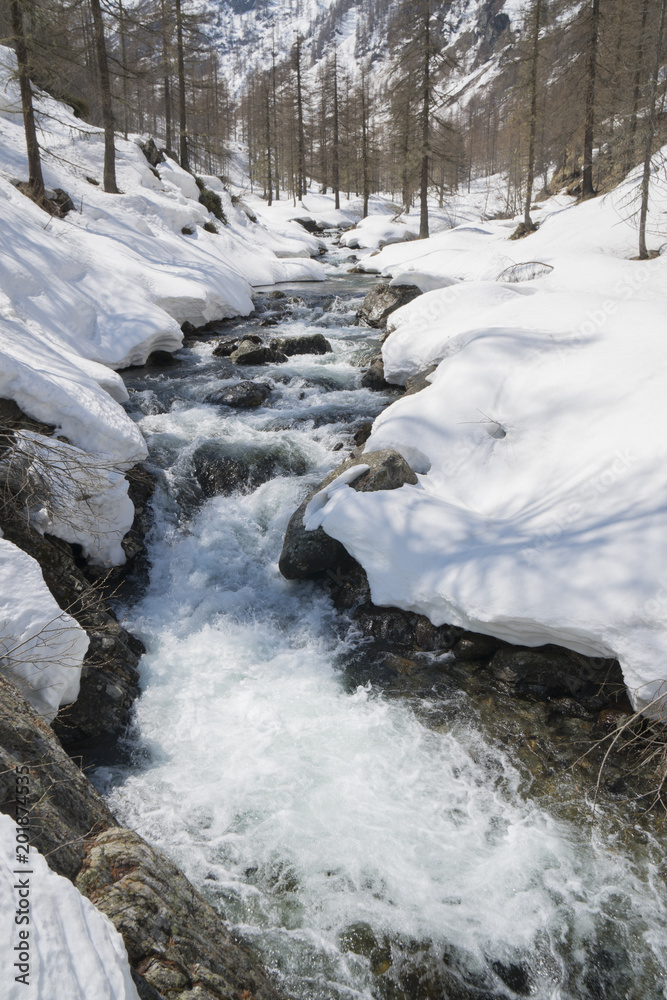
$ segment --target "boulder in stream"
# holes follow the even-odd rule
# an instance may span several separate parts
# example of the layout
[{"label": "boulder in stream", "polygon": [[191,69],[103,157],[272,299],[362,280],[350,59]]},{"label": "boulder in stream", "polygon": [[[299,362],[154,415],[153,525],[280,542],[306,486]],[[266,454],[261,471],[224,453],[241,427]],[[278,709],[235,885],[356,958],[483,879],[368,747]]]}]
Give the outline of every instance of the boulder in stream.
[{"label": "boulder in stream", "polygon": [[195,477],[205,496],[230,495],[236,492],[247,493],[280,474],[305,474],[306,462],[302,454],[281,442],[271,449],[248,446],[241,447],[222,441],[211,440],[200,445],[193,454],[193,468]]},{"label": "boulder in stream", "polygon": [[236,364],[249,365],[261,365],[269,363],[277,364],[287,360],[287,355],[259,341],[256,336],[244,338],[230,355],[230,360]]},{"label": "boulder in stream", "polygon": [[332,347],[329,341],[320,333],[307,335],[286,337],[272,339],[270,344],[271,348],[287,356],[303,354],[313,354],[320,355],[332,352]]},{"label": "boulder in stream", "polygon": [[244,380],[234,385],[226,387],[211,394],[205,398],[205,402],[214,405],[222,405],[238,409],[259,407],[267,400],[271,393],[271,386],[266,383]]},{"label": "boulder in stream", "polygon": [[421,290],[413,285],[391,285],[382,283],[375,286],[368,292],[358,313],[358,318],[370,326],[376,328],[384,328],[390,314],[422,294]]},{"label": "boulder in stream", "polygon": [[391,449],[385,449],[347,460],[335,469],[307,496],[291,518],[287,529],[279,562],[280,573],[288,579],[306,579],[327,571],[336,571],[352,567],[354,563],[342,544],[325,533],[322,527],[310,532],[305,529],[303,519],[306,507],[312,498],[345,471],[357,465],[367,465],[371,468],[350,485],[359,492],[370,492],[396,489],[407,483],[416,485],[417,477],[401,455]]}]

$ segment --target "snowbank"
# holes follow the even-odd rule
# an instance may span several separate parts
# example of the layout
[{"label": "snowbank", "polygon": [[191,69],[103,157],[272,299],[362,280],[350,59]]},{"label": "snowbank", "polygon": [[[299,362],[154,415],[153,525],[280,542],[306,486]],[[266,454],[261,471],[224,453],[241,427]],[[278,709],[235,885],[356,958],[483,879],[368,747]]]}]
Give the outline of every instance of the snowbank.
[{"label": "snowbank", "polygon": [[[394,314],[383,353],[387,378],[397,383],[437,361],[430,388],[396,402],[376,420],[365,451],[395,447],[420,475],[418,485],[380,493],[360,493],[338,483],[318,517],[327,533],[340,540],[368,572],[374,602],[421,612],[437,624],[449,622],[530,646],[553,642],[589,655],[618,656],[634,703],[642,708],[667,690],[667,444],[663,429],[667,416],[667,257],[648,262],[631,262],[637,232],[619,220],[620,207],[630,205],[636,174],[609,197],[550,214],[534,237],[509,244],[498,223],[462,227],[422,243],[388,248],[372,259],[388,275],[414,268],[457,283],[424,294]],[[659,232],[660,214],[667,206],[667,189],[655,183],[651,223]],[[553,266],[515,268],[523,260]]]},{"label": "snowbank", "polygon": [[[0,941],[0,958],[4,974],[3,994],[9,1000],[17,1000],[25,996],[73,1000],[138,1000],[122,938],[108,919],[65,878],[54,873],[40,854],[31,849],[26,872],[13,870],[22,868],[16,863],[17,833],[22,830],[8,816],[0,814],[0,848],[2,859],[0,892],[7,925]],[[17,924],[9,916],[22,907],[30,922]]]},{"label": "snowbank", "polygon": [[60,609],[47,587],[37,561],[0,536],[0,666],[11,673],[13,679],[36,710],[50,720],[54,718],[59,707],[74,701],[78,694],[82,662],[88,647],[88,637],[76,621]]},{"label": "snowbank", "polygon": [[413,224],[409,224],[404,221],[395,221],[390,218],[369,215],[358,223],[354,229],[344,234],[340,239],[341,244],[350,248],[375,249],[416,238],[418,231]]}]

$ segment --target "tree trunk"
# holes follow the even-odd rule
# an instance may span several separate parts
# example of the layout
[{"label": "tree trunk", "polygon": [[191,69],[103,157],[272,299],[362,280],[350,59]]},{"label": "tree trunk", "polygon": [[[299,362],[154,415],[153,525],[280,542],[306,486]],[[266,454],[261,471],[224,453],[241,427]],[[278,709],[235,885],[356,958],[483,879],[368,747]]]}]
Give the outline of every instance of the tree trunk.
[{"label": "tree trunk", "polygon": [[656,114],[658,85],[662,59],[662,50],[667,10],[667,0],[662,0],[660,18],[656,42],[656,56],[651,80],[646,118],[646,135],[642,181],[641,186],[641,201],[639,225],[639,258],[643,260],[648,259],[649,255],[646,243],[646,231],[650,186],[650,179],[653,148],[656,131]]},{"label": "tree trunk", "polygon": [[267,81],[265,87],[265,118],[266,138],[267,148],[266,152],[267,158],[267,178],[268,206],[272,205],[273,193],[272,162],[271,133],[271,114],[270,103],[269,86]]},{"label": "tree trunk", "polygon": [[12,0],[11,7],[11,15],[13,36],[18,68],[22,108],[27,151],[29,175],[28,183],[32,197],[38,202],[42,200],[44,195],[44,184],[42,172],[39,145],[37,140],[35,118],[29,74],[27,51],[23,26],[23,17],[22,8],[19,0]]},{"label": "tree trunk", "polygon": [[171,150],[172,146],[171,90],[170,83],[169,52],[169,37],[166,16],[166,7],[165,0],[161,0],[162,40],[162,65],[164,100],[165,128],[165,141],[167,149]]},{"label": "tree trunk", "polygon": [[644,57],[645,34],[649,5],[649,0],[643,0],[640,33],[635,60],[636,64],[633,91],[633,103],[630,127],[630,131],[626,161],[626,171],[628,171],[635,165],[636,139],[639,106],[641,91],[641,82]]},{"label": "tree trunk", "polygon": [[298,165],[297,169],[298,198],[300,202],[306,193],[305,143],[304,128],[302,83],[301,78],[301,50],[302,38],[298,34],[296,44],[296,63],[297,91]]},{"label": "tree trunk", "polygon": [[430,131],[430,102],[431,98],[430,85],[430,63],[431,53],[430,30],[430,0],[424,0],[424,26],[423,83],[422,106],[422,134],[420,198],[420,224],[419,239],[426,239],[429,235],[428,201],[429,157]]},{"label": "tree trunk", "polygon": [[332,152],[333,156],[332,173],[333,184],[335,199],[335,209],[340,209],[340,183],[339,160],[339,106],[337,76],[337,56],[334,52],[333,77],[333,148]]},{"label": "tree trunk", "polygon": [[587,59],[585,109],[582,194],[584,198],[593,196],[595,192],[593,181],[593,153],[595,118],[595,106],[599,33],[600,10],[600,0],[591,0],[591,20]]},{"label": "tree trunk", "polygon": [[100,0],[90,0],[91,11],[93,20],[96,52],[99,75],[101,102],[105,144],[104,161],[104,190],[109,193],[118,193],[115,171],[115,165],[114,120],[110,79]]},{"label": "tree trunk", "polygon": [[530,214],[533,191],[535,166],[535,150],[537,130],[537,88],[539,56],[539,44],[542,10],[542,0],[534,0],[533,9],[533,32],[529,90],[530,91],[529,135],[525,209],[524,214],[524,228],[527,233],[536,230]]},{"label": "tree trunk", "polygon": [[177,61],[179,104],[179,143],[180,165],[185,170],[190,172],[188,144],[186,125],[186,86],[184,60],[183,27],[181,0],[175,0],[177,36]]},{"label": "tree trunk", "polygon": [[366,75],[362,69],[361,80],[361,115],[362,137],[362,166],[363,206],[363,217],[368,217],[368,210],[370,191],[369,164],[368,133],[368,96],[366,92]]},{"label": "tree trunk", "polygon": [[127,52],[124,10],[122,0],[118,0],[119,18],[119,30],[121,41],[122,77],[124,137],[127,141],[128,135],[128,124],[129,106],[127,68]]}]

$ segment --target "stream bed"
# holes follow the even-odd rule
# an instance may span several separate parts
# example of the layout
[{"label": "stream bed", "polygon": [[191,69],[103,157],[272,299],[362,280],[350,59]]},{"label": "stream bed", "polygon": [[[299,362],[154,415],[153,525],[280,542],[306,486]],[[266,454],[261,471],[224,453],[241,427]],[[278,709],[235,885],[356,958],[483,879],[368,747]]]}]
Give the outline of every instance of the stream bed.
[{"label": "stream bed", "polygon": [[[126,625],[145,640],[141,691],[127,764],[98,768],[95,779],[119,819],[165,851],[262,959],[282,989],[299,1000],[341,1000],[345,998],[483,1000],[522,997],[561,1000],[652,1000],[666,996],[667,920],[664,855],[658,820],[640,818],[628,803],[602,802],[593,818],[589,794],[568,770],[557,774],[504,738],[505,712],[528,712],[447,682],[447,659],[435,657],[420,681],[395,691],[360,675],[366,640],[334,609],[330,594],[318,584],[284,581],[277,564],[288,519],[308,491],[350,453],[355,432],[396,397],[361,388],[360,359],[379,342],[376,332],[354,325],[356,312],[373,279],[347,274],[344,256],[334,249],[328,257],[331,277],[326,283],[281,287],[284,297],[260,290],[257,316],[221,324],[219,333],[188,343],[173,367],[127,371],[128,405],[165,477],[154,502],[150,583],[124,611]],[[323,332],[334,352],[291,357],[283,364],[243,368],[212,354],[218,338],[249,333],[281,337]],[[267,383],[271,391],[262,406],[234,410],[206,400],[240,378]],[[222,460],[232,482],[221,495],[194,476],[201,450]],[[525,725],[538,732],[537,708]]]}]

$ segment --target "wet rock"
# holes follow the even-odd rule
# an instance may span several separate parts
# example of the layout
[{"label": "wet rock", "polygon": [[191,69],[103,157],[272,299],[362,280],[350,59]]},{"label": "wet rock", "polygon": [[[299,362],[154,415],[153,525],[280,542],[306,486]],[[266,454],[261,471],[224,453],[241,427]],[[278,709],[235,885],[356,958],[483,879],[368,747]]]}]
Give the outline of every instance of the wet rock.
[{"label": "wet rock", "polygon": [[115,828],[104,832],[89,842],[84,866],[76,881],[77,887],[111,920],[122,935],[131,965],[151,987],[170,1000],[222,1000],[279,1000],[280,996],[266,977],[259,963],[249,950],[235,940],[216,911],[210,906],[172,862],[130,830]]},{"label": "wet rock", "polygon": [[[229,357],[239,346],[240,342],[238,338],[234,337],[230,337],[230,338],[222,340],[213,348],[212,355],[218,357]],[[260,337],[256,340],[261,343]]]},{"label": "wet rock", "polygon": [[362,387],[366,388],[372,391],[387,391],[394,390],[398,387],[390,385],[385,379],[384,374],[384,367],[382,357],[378,356],[372,363],[362,376],[361,383]]},{"label": "wet rock", "polygon": [[343,472],[356,465],[365,464],[370,466],[370,470],[351,484],[354,489],[361,492],[396,489],[407,483],[417,484],[417,477],[402,457],[390,448],[345,461],[328,475],[305,499],[290,520],[279,562],[280,573],[288,579],[305,579],[326,571],[341,572],[350,568],[354,563],[342,544],[329,536],[320,528],[307,532],[302,522],[306,507],[315,494],[328,485]]},{"label": "wet rock", "polygon": [[338,938],[340,950],[344,953],[349,952],[368,957],[378,948],[378,942],[374,932],[369,924],[364,922],[359,922],[349,926],[339,933]]},{"label": "wet rock", "polygon": [[281,363],[287,360],[287,356],[269,346],[263,344],[261,341],[257,342],[259,338],[254,336],[244,338],[237,347],[229,356],[231,361],[236,364],[255,365],[261,365],[269,363]]},{"label": "wet rock", "polygon": [[601,687],[611,680],[623,682],[616,661],[599,658],[591,658],[551,644],[534,649],[506,646],[498,650],[489,663],[488,670],[501,689],[516,696],[530,699],[547,700],[571,697],[596,715],[604,705],[605,699],[600,696]]},{"label": "wet rock", "polygon": [[292,337],[277,338],[272,340],[270,344],[271,348],[288,356],[303,354],[313,354],[320,355],[333,352],[330,342],[320,333],[315,334]]},{"label": "wet rock", "polygon": [[362,447],[366,442],[370,436],[373,424],[371,420],[363,423],[359,429],[355,433],[353,438],[354,442],[357,447]]},{"label": "wet rock", "polygon": [[475,633],[465,632],[452,648],[452,652],[457,660],[464,662],[488,661],[498,649],[504,645],[502,641],[490,636]]},{"label": "wet rock", "polygon": [[66,753],[49,725],[37,714],[10,680],[0,670],[0,810],[16,820],[16,767],[29,766],[29,805],[31,809],[31,844],[47,857],[50,867],[60,874],[73,880],[80,869],[84,856],[84,839],[92,834],[115,824],[115,820],[104,802],[81,771]]},{"label": "wet rock", "polygon": [[253,408],[261,406],[271,394],[271,387],[267,384],[245,380],[236,384],[213,393],[206,397],[205,402],[214,405],[222,405],[234,408]]},{"label": "wet rock", "polygon": [[205,497],[251,492],[263,483],[281,474],[303,475],[306,470],[306,461],[301,453],[286,446],[271,450],[257,447],[247,447],[239,448],[221,441],[208,441],[201,445],[193,454],[193,468],[195,477]]},{"label": "wet rock", "polygon": [[397,309],[411,301],[423,293],[415,285],[401,285],[391,286],[387,284],[378,284],[368,292],[358,313],[358,318],[370,326],[376,328],[385,328],[389,315]]},{"label": "wet rock", "polygon": [[159,150],[153,138],[149,138],[146,142],[139,145],[148,162],[152,167],[156,167],[165,160],[164,154]]},{"label": "wet rock", "polygon": [[432,365],[423,371],[411,376],[406,380],[405,387],[405,395],[410,395],[415,394],[429,387],[431,384],[428,378],[437,369],[438,365]]}]

